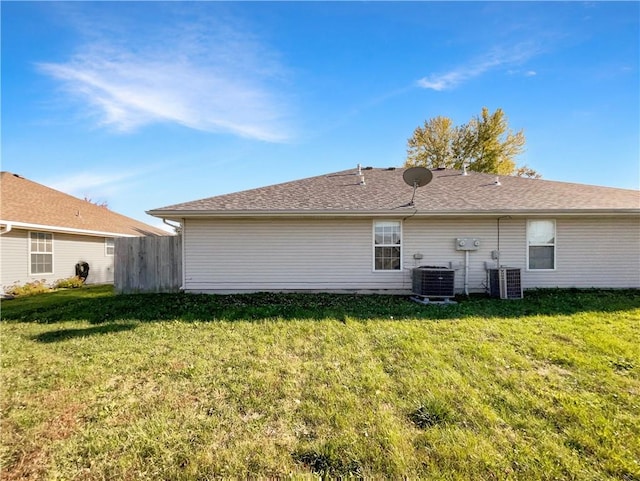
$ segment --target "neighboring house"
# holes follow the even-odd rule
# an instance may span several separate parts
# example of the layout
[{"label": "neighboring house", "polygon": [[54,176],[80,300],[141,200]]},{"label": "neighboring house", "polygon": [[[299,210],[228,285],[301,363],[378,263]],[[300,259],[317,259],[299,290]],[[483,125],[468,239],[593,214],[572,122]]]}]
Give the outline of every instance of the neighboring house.
[{"label": "neighboring house", "polygon": [[[360,168],[156,209],[147,213],[183,224],[183,288],[189,292],[314,291],[350,291],[411,292],[411,269],[420,266],[439,266],[456,268],[456,292],[483,292],[487,286],[487,269],[499,265],[520,268],[523,288],[579,287],[640,288],[640,195],[638,191],[525,178],[435,169],[431,183],[417,189],[412,203],[413,188],[403,181],[404,168]],[[459,250],[458,238],[479,244],[470,251]]]},{"label": "neighboring house", "polygon": [[75,266],[81,261],[89,264],[87,283],[113,283],[114,255],[114,238],[119,237],[169,235],[165,231],[116,213],[108,209],[74,197],[8,172],[1,172],[0,177],[0,267],[1,273],[0,286],[5,287],[40,280],[52,283],[59,279],[69,278],[76,274]]}]

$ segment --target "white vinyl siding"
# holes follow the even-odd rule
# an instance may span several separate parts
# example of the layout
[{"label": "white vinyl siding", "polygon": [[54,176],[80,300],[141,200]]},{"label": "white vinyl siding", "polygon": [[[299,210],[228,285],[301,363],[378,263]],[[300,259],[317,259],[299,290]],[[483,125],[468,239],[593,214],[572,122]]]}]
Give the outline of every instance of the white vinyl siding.
[{"label": "white vinyl siding", "polygon": [[556,254],[557,263],[555,271],[527,271],[525,287],[548,287],[609,288],[640,287],[640,218],[621,218],[610,217],[606,218],[556,218],[556,233],[557,237]]},{"label": "white vinyl siding", "polygon": [[186,219],[184,226],[184,262],[185,290],[201,292],[225,292],[295,290],[410,290],[410,282],[401,271],[387,271],[373,272],[372,225],[372,219],[320,219],[316,220],[296,219],[236,219],[204,220]]},{"label": "white vinyl siding", "polygon": [[[491,253],[498,248],[497,218],[424,219],[412,217],[402,223],[402,271],[373,271],[372,219],[266,219],[186,220],[184,231],[185,290],[197,292],[236,292],[270,290],[368,290],[409,292],[411,288],[411,268],[423,265],[448,267],[451,261],[456,267],[456,290],[463,291],[465,252],[455,250],[455,239],[459,237],[477,238],[480,242],[478,250],[469,252],[469,288],[471,292],[484,292],[486,284],[485,263],[494,264]],[[557,267],[554,271],[527,271],[527,217],[502,218],[500,225],[500,265],[522,269],[523,288],[566,287],[592,287],[615,288],[640,287],[640,226],[638,217],[589,217],[556,219],[556,235],[561,241],[556,244]],[[416,260],[415,253],[423,256]]]},{"label": "white vinyl siding", "polygon": [[85,261],[91,266],[87,283],[113,283],[113,267],[114,257],[105,255],[105,238],[81,235],[53,233],[53,250],[55,257],[53,265],[53,272],[48,274],[30,274],[30,238],[29,231],[15,228],[11,231],[0,236],[0,286],[5,287],[39,280],[43,280],[48,283],[53,283],[57,280],[71,277],[75,275],[75,265],[80,261]]},{"label": "white vinyl siding", "polygon": [[373,228],[374,270],[379,271],[402,270],[402,226],[400,221],[374,221]]},{"label": "white vinyl siding", "polygon": [[35,232],[29,232],[29,275],[45,275],[53,273],[53,233]]},{"label": "white vinyl siding", "polygon": [[13,230],[0,236],[0,273],[2,286],[10,286],[17,282],[22,283],[27,280],[35,280],[29,276],[29,266],[30,262],[28,245],[29,239],[28,232],[24,230],[18,230],[14,228]]}]

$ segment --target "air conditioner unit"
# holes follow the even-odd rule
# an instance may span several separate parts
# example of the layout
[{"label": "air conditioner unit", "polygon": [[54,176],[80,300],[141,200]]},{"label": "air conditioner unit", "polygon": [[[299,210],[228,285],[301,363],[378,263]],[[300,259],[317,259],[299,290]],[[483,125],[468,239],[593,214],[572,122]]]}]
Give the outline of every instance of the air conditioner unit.
[{"label": "air conditioner unit", "polygon": [[523,298],[523,292],[521,280],[521,269],[517,268],[503,267],[493,269],[489,269],[489,289],[491,297],[503,299],[519,299]]},{"label": "air conditioner unit", "polygon": [[455,270],[442,267],[422,266],[412,270],[412,290],[414,294],[425,297],[446,298],[454,297]]}]

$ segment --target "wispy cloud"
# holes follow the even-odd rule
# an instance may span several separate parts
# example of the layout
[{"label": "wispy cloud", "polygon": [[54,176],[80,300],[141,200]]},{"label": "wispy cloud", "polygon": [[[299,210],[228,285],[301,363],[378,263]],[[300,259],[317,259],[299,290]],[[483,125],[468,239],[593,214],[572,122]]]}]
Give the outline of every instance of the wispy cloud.
[{"label": "wispy cloud", "polygon": [[[522,64],[539,53],[539,49],[529,44],[522,43],[508,48],[509,49],[497,48],[486,54],[474,59],[467,64],[459,66],[447,72],[429,75],[418,80],[417,85],[422,88],[440,91],[453,89],[470,80],[493,70],[505,67]],[[535,75],[535,72],[530,71],[526,75]]]},{"label": "wispy cloud", "polygon": [[225,25],[202,21],[156,32],[150,37],[120,31],[117,42],[113,38],[113,32],[101,36],[93,35],[90,43],[78,50],[68,61],[59,63],[45,62],[37,64],[41,71],[60,81],[65,90],[88,105],[100,124],[122,132],[130,132],[152,123],[171,122],[201,131],[223,133],[272,142],[284,142],[293,135],[287,121],[289,111],[288,104],[278,87],[282,84],[284,68],[278,63],[276,55],[244,32]]},{"label": "wispy cloud", "polygon": [[140,171],[116,174],[96,171],[79,172],[71,176],[51,178],[42,182],[52,188],[80,198],[87,197],[91,198],[96,201],[101,200],[114,195],[124,189],[136,177],[141,175]]}]

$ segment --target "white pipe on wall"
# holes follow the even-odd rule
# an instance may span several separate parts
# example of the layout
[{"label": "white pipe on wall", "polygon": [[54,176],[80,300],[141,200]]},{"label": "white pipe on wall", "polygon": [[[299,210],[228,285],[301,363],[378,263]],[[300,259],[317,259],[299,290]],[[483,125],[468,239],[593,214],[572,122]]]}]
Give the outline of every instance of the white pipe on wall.
[{"label": "white pipe on wall", "polygon": [[465,250],[465,263],[464,284],[464,293],[467,297],[469,294],[468,286],[469,280],[469,250]]}]

